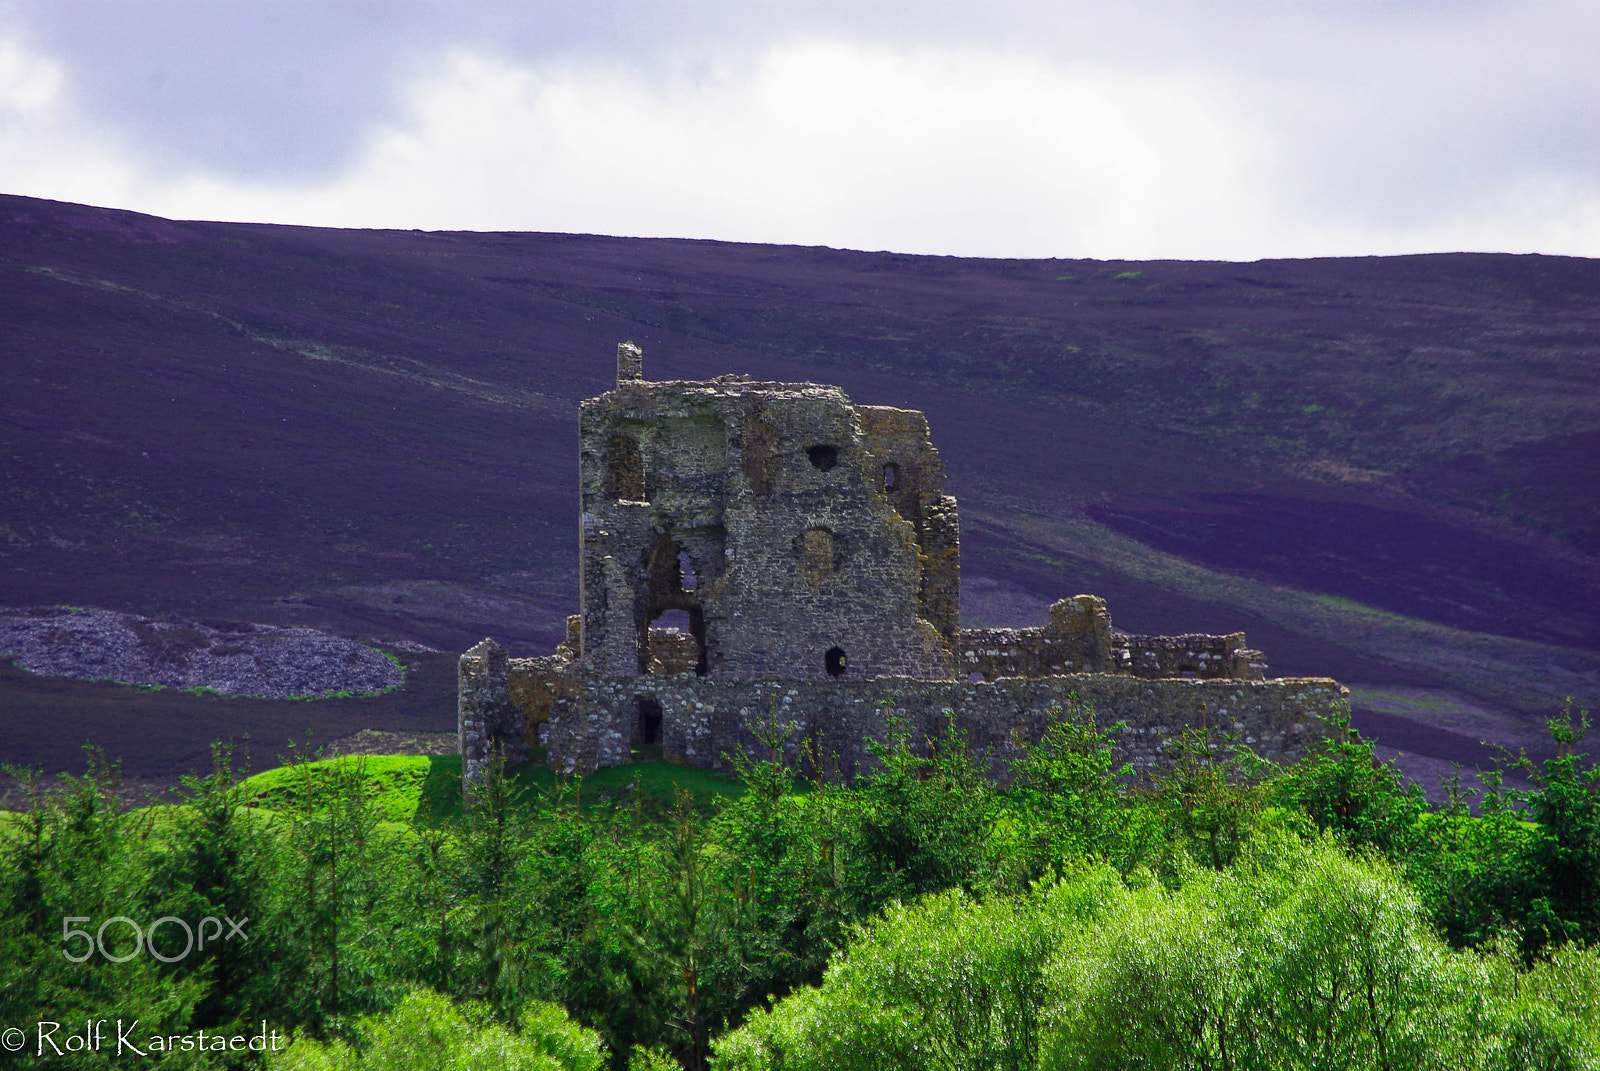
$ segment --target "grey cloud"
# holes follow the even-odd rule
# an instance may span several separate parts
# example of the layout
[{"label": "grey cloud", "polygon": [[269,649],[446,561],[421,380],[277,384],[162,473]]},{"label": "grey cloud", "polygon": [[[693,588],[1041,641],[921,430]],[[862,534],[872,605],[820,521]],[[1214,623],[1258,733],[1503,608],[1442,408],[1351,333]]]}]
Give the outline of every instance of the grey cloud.
[{"label": "grey cloud", "polygon": [[1600,35],[1600,8],[1587,1],[1541,3],[1324,0],[1144,0],[1053,2],[942,0],[698,0],[602,0],[513,4],[485,0],[240,3],[204,0],[13,0],[9,14],[25,40],[64,61],[82,109],[139,146],[156,176],[197,168],[235,177],[310,181],[335,173],[362,149],[362,131],[401,119],[406,85],[435,69],[450,47],[466,47],[533,70],[603,60],[630,66],[646,78],[747,60],[768,45],[800,38],[840,39],[890,47],[989,47],[1056,63],[1090,64],[1152,74],[1183,73],[1222,87],[1268,140],[1289,200],[1337,215],[1402,222],[1436,211],[1442,200],[1469,199],[1531,170],[1600,184],[1600,79],[1591,52]]},{"label": "grey cloud", "polygon": [[77,104],[141,148],[158,172],[197,166],[233,175],[304,180],[331,173],[358,151],[361,130],[398,115],[406,82],[429,71],[451,46],[469,47],[533,66],[559,58],[619,56],[646,63],[665,54],[682,54],[693,43],[738,41],[752,16],[733,16],[746,5],[704,6],[659,3],[509,4],[490,2],[307,2],[253,3],[204,0],[13,0],[8,15],[27,43],[66,63]]},{"label": "grey cloud", "polygon": [[392,110],[397,58],[407,46],[405,26],[370,17],[361,7],[308,4],[252,5],[226,3],[92,3],[81,0],[50,0],[17,5],[27,41],[66,63],[75,103],[97,120],[116,129],[159,170],[197,165],[225,172],[303,178],[334,170],[353,149],[353,138],[361,123]]}]

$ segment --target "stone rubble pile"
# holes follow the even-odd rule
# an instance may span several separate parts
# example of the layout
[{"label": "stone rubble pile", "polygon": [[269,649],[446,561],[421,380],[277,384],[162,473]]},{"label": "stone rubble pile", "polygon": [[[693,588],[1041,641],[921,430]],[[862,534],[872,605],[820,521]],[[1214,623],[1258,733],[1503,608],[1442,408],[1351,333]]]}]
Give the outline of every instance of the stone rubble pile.
[{"label": "stone rubble pile", "polygon": [[55,606],[23,608],[0,607],[0,658],[13,658],[19,667],[40,675],[163,686],[183,690],[203,688],[223,694],[277,699],[380,692],[403,683],[403,669],[377,649],[310,628],[242,624],[208,625],[172,617],[157,619],[99,609]]}]

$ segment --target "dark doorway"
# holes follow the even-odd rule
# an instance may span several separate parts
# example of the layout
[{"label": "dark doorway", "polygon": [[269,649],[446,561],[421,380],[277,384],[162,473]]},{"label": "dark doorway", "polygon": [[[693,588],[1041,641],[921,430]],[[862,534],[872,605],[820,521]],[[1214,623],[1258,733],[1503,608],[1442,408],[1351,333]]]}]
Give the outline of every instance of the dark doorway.
[{"label": "dark doorway", "polygon": [[825,665],[828,674],[833,677],[840,677],[845,673],[847,666],[847,660],[845,652],[840,647],[832,647],[825,654]]},{"label": "dark doorway", "polygon": [[647,746],[659,745],[660,741],[663,713],[659,702],[653,697],[641,696],[636,698],[637,708],[637,732],[640,743]]},{"label": "dark doorway", "polygon": [[835,446],[823,444],[810,447],[807,451],[808,458],[813,465],[820,470],[827,471],[836,466],[838,462],[838,450]]}]

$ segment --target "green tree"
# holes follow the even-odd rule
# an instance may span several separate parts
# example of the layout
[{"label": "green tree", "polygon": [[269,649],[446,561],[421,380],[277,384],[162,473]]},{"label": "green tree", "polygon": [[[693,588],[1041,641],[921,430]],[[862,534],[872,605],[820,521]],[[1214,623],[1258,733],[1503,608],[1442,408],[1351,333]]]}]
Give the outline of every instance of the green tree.
[{"label": "green tree", "polygon": [[1170,764],[1150,774],[1165,826],[1179,837],[1181,845],[1195,861],[1218,870],[1232,863],[1256,825],[1257,819],[1267,801],[1262,787],[1276,770],[1271,763],[1258,757],[1232,733],[1219,734],[1204,727],[1189,729],[1165,742]]},{"label": "green tree", "polygon": [[[97,752],[87,748],[88,772],[80,779],[63,775],[54,788],[44,788],[36,777],[24,775],[32,808],[17,821],[5,824],[0,843],[0,984],[0,1020],[11,1025],[47,1020],[67,1025],[106,1015],[106,1008],[154,1033],[185,1031],[205,988],[204,976],[164,977],[160,961],[151,956],[143,940],[154,919],[145,915],[155,811],[130,812],[120,801],[118,771]],[[54,1066],[107,1069],[117,1064],[111,1051],[78,1051],[57,1057],[44,1050]],[[204,1060],[191,1060],[187,1066],[203,1066]]]},{"label": "green tree", "polygon": [[359,758],[316,764],[301,756],[274,828],[280,855],[272,907],[262,931],[273,949],[274,979],[287,1024],[308,1029],[317,1037],[340,1030],[342,1019],[373,1010],[381,1000],[376,973],[378,953],[374,932],[383,886],[379,879],[396,856],[378,835],[378,815],[364,780],[364,762]]},{"label": "green tree", "polygon": [[1006,798],[1009,815],[1021,832],[1022,843],[1012,850],[1022,864],[1022,884],[1065,869],[1084,856],[1106,859],[1125,873],[1141,862],[1161,833],[1150,809],[1132,806],[1126,792],[1132,773],[1132,764],[1116,762],[1111,734],[1098,728],[1091,705],[1078,703],[1075,698],[1064,708],[1057,706],[1050,709],[1048,725],[1039,743],[1022,745],[1022,757],[1013,762],[1013,780]]},{"label": "green tree", "polygon": [[956,886],[971,888],[983,883],[990,826],[996,804],[994,790],[948,711],[946,728],[939,741],[927,741],[932,755],[924,757],[912,750],[910,723],[885,702],[886,742],[868,744],[878,763],[854,794],[855,806],[845,872],[854,917],[867,917],[889,902]]},{"label": "green tree", "polygon": [[1332,835],[1307,841],[1280,828],[1251,837],[1226,869],[1193,868],[1177,889],[1155,882],[1132,887],[1104,863],[1086,867],[1027,894],[975,900],[956,889],[890,908],[880,920],[860,926],[817,988],[801,988],[717,1041],[714,1066],[725,1071],[1029,1068],[1076,1071],[1147,1068],[1242,1071],[1402,1071],[1592,1067],[1600,1035],[1600,952],[1570,947],[1525,971],[1510,951],[1451,951],[1430,928],[1422,903],[1394,867],[1373,855],[1354,856]]},{"label": "green tree", "polygon": [[753,757],[745,748],[729,757],[747,790],[725,804],[709,832],[719,850],[711,857],[720,883],[734,893],[728,922],[741,970],[729,974],[738,987],[740,1008],[800,984],[819,980],[828,957],[842,936],[844,921],[838,868],[841,816],[847,809],[838,786],[816,785],[798,795],[796,773],[785,761],[785,746],[794,729],[778,720],[775,701],[764,723],[750,727],[765,758]]},{"label": "green tree", "polygon": [[717,1069],[922,1069],[1032,1069],[1037,1063],[1050,994],[1047,966],[1066,928],[1090,919],[1121,895],[1120,882],[1108,867],[1081,871],[1055,887],[1026,895],[977,901],[959,888],[931,895],[914,905],[892,904],[880,919],[862,924],[854,934],[847,953],[834,961],[820,989],[799,989],[769,1010],[756,1010],[744,1026],[716,1042]]},{"label": "green tree", "polygon": [[497,751],[492,757],[471,807],[466,811],[460,832],[461,878],[457,905],[452,915],[460,931],[464,956],[455,980],[456,992],[487,1002],[505,1021],[513,1020],[519,1008],[538,991],[543,934],[538,915],[538,890],[529,887],[525,878],[535,840],[531,800],[507,777],[503,754]]},{"label": "green tree", "polygon": [[713,1028],[735,1010],[736,987],[729,976],[737,971],[728,921],[733,909],[726,889],[714,882],[706,858],[706,845],[688,794],[680,790],[666,850],[664,881],[650,890],[644,906],[644,925],[636,936],[638,953],[654,970],[665,992],[669,1026],[679,1035],[675,1050],[686,1071],[704,1070]]},{"label": "green tree", "polygon": [[[182,920],[211,938],[203,943],[197,931],[191,951],[164,969],[169,976],[201,976],[207,980],[208,992],[195,1011],[194,1027],[212,1027],[249,1021],[258,1008],[272,1004],[269,945],[258,933],[271,909],[269,895],[273,847],[266,823],[249,807],[233,773],[231,748],[218,744],[212,748],[213,772],[204,778],[183,777],[184,803],[163,811],[171,821],[162,831],[151,867],[146,913],[150,919],[168,915]],[[191,941],[188,932],[175,927],[160,932],[165,955],[176,956]]]},{"label": "green tree", "polygon": [[1574,719],[1569,699],[1565,718],[1548,722],[1558,753],[1537,769],[1524,757],[1520,764],[1537,788],[1527,798],[1529,815],[1539,823],[1541,834],[1533,853],[1543,895],[1532,904],[1525,924],[1546,942],[1600,941],[1600,767],[1586,762],[1586,755],[1575,750],[1590,730],[1589,712],[1581,710]]},{"label": "green tree", "polygon": [[1320,828],[1338,831],[1356,844],[1374,846],[1394,858],[1404,857],[1418,817],[1428,809],[1422,787],[1408,782],[1394,765],[1378,762],[1373,744],[1351,728],[1348,703],[1340,702],[1328,719],[1331,731],[1315,753],[1285,770],[1273,783],[1273,796],[1280,802],[1309,816]]}]

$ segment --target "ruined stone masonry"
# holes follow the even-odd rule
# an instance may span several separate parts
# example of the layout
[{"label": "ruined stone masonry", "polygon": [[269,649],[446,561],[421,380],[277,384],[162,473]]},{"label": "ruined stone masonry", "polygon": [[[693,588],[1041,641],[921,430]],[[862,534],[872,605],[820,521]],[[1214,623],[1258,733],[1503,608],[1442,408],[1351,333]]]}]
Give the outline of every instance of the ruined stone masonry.
[{"label": "ruined stone masonry", "polygon": [[495,747],[516,763],[541,742],[553,767],[574,773],[627,763],[641,747],[687,765],[719,768],[774,713],[790,730],[788,747],[809,739],[848,778],[872,762],[867,742],[885,739],[886,702],[910,720],[917,740],[938,735],[951,715],[975,748],[990,748],[997,774],[1019,743],[1039,739],[1052,709],[1076,698],[1093,704],[1102,723],[1127,722],[1118,739],[1127,759],[1141,766],[1160,761],[1162,739],[1199,724],[1235,732],[1270,759],[1292,760],[1323,733],[1323,716],[1348,692],[1331,679],[1266,679],[1264,661],[1242,635],[1130,636],[1113,629],[1104,601],[1088,594],[1058,601],[1039,629],[961,629],[959,619],[959,516],[921,412],[853,404],[837,386],[760,382],[736,374],[705,381],[647,382],[638,346],[619,345],[616,390],[580,403],[580,609],[553,655],[518,659],[487,639],[461,656],[458,716],[465,784],[476,782]]}]

